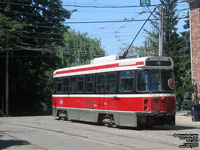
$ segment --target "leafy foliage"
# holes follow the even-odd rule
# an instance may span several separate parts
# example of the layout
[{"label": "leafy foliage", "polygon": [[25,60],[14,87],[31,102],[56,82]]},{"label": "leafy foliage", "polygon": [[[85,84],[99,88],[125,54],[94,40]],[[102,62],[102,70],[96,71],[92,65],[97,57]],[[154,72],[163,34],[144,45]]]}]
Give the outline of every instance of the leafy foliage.
[{"label": "leafy foliage", "polygon": [[[131,57],[136,56],[134,57],[140,56],[140,57],[145,55],[144,52],[144,47],[143,46],[139,47],[135,46],[131,46],[127,55],[127,57]],[[119,56],[122,56],[124,52],[128,49],[129,45],[125,45],[127,46],[122,47],[120,53],[119,51]]]},{"label": "leafy foliage", "polygon": [[[189,28],[189,20],[186,20],[185,22],[184,29],[187,31],[182,32],[181,35],[181,49],[180,51],[182,55],[181,55],[184,59],[182,60],[183,66],[185,73],[182,73],[184,80],[182,81],[184,85],[184,88],[179,91],[182,91],[183,99],[181,102],[181,109],[184,110],[189,110],[191,109],[192,99],[192,93],[194,92],[195,88],[196,87],[192,84],[191,71],[191,66],[190,49],[190,30],[188,30]],[[188,13],[188,17],[189,19],[189,15]]]},{"label": "leafy foliage", "polygon": [[[191,71],[191,66],[190,61],[191,63],[190,54],[190,36],[188,28],[189,28],[189,21],[187,20],[185,25],[184,26],[184,27],[186,31],[181,33],[180,36],[177,32],[177,30],[178,16],[176,12],[177,0],[160,0],[161,3],[164,9],[164,45],[163,56],[172,57],[174,62],[175,73],[176,79],[176,98],[179,103],[179,108],[184,109],[189,109],[191,105],[192,100],[191,95],[194,90],[194,86],[192,84]],[[151,31],[145,30],[147,34],[147,39],[146,37],[147,45],[147,54],[150,55],[158,55],[159,37],[159,24],[158,20],[159,16],[158,17],[159,12],[157,12],[153,15],[154,19],[150,20],[151,21],[152,29]],[[130,51],[129,55],[135,55],[144,56],[144,47],[133,47]],[[126,47],[121,49],[124,49],[122,50],[126,49]]]},{"label": "leafy foliage", "polygon": [[100,41],[96,39],[92,39],[88,37],[86,33],[85,34],[77,33],[74,31],[69,31],[64,34],[64,45],[63,47],[59,49],[61,53],[60,54],[60,58],[61,56],[63,60],[62,61],[63,67],[66,66],[70,66],[81,65],[86,63],[90,63],[88,62],[95,57],[104,56],[105,54],[104,50],[100,48]]},{"label": "leafy foliage", "polygon": [[[9,104],[10,115],[27,115],[50,114],[51,110],[51,98],[52,78],[53,70],[62,67],[72,66],[76,63],[80,64],[90,60],[96,54],[104,55],[104,51],[100,47],[100,41],[90,38],[83,34],[76,33],[73,31],[68,31],[70,27],[64,26],[63,22],[70,17],[71,13],[62,7],[62,2],[59,0],[16,0],[9,0],[11,1],[2,0],[0,4],[0,60],[0,75],[1,79],[0,86],[1,90],[0,95],[4,100],[5,105],[5,74],[6,50],[9,50]],[[88,55],[82,55],[81,51],[86,51]]]}]

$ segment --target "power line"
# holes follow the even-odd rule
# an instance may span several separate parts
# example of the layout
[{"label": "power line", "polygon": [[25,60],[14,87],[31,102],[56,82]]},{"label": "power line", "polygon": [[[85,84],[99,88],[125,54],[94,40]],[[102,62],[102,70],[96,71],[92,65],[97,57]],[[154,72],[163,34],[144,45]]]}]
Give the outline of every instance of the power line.
[{"label": "power line", "polygon": [[[76,22],[64,22],[64,24],[80,24],[95,23],[110,23],[125,22],[140,22],[147,21],[145,19],[141,19],[133,20],[135,19],[129,20],[130,19],[125,19],[123,20],[112,20],[98,21],[90,21]],[[154,20],[158,20],[156,19],[151,19]]]},{"label": "power line", "polygon": [[0,28],[0,32],[3,31],[17,31],[19,33],[34,34],[38,34],[49,35],[58,35],[62,36],[64,34],[54,33],[47,33],[39,32],[35,32],[21,31],[19,29],[19,31],[11,29],[8,29]]},{"label": "power line", "polygon": [[[124,5],[118,6],[113,6],[115,5],[111,6],[104,6],[92,5],[94,6],[88,5],[80,5],[66,4],[62,4],[62,6],[76,7],[80,7],[81,9],[81,7],[92,8],[130,8],[137,7],[144,8],[143,6],[135,5],[130,5],[122,6]],[[29,4],[20,3],[6,2],[0,2],[0,4],[6,4],[15,5],[24,6],[37,8],[41,8],[40,6],[36,6],[31,3]],[[156,5],[152,5],[149,7],[153,7],[161,5],[159,4],[154,4]],[[182,1],[178,2],[176,3],[186,3]],[[30,13],[21,12],[20,13],[28,14]],[[54,6],[54,9],[60,10],[59,8],[55,8]],[[190,9],[195,9],[193,8],[187,8]],[[62,19],[64,18],[60,18],[58,19]],[[8,10],[11,11],[13,10]],[[53,16],[52,18],[54,18]]]},{"label": "power line", "polygon": [[[93,12],[102,13],[116,13],[114,14],[119,13],[123,13],[130,14],[128,13],[133,14],[137,14],[140,12],[126,11],[110,11],[109,10],[107,11],[102,10],[102,11],[97,10],[99,11],[93,10],[95,11],[90,10],[84,11],[79,11],[79,8],[77,12],[78,14],[79,12],[82,13],[95,13]],[[147,11],[146,13],[148,13]]]},{"label": "power line", "polygon": [[[103,6],[89,5],[74,5],[62,4],[62,6],[76,7],[80,7],[81,9],[81,7],[90,8],[127,8],[140,7],[144,7],[142,6],[136,5],[122,6]],[[32,5],[32,6],[28,4],[17,3],[9,2],[0,2],[2,4],[18,5],[22,6],[21,5],[29,7],[42,8],[38,6],[34,6]],[[155,5],[150,5],[153,6],[157,6]],[[29,3],[31,4],[33,3]]]},{"label": "power line", "polygon": [[[82,21],[78,22],[80,21],[74,22],[64,22],[64,24],[82,24],[95,23],[93,24],[98,23],[111,23],[126,22],[142,22],[147,20],[145,19],[126,19],[122,20],[111,20],[97,21],[84,21],[80,22]],[[189,17],[181,17],[179,18],[176,19],[182,19],[187,18]],[[153,20],[159,20],[157,19],[150,19]]]},{"label": "power line", "polygon": [[[110,23],[125,22],[138,22],[145,21],[145,19],[125,19],[121,20],[112,20],[96,21],[90,21],[74,22],[63,22],[63,24],[80,24],[95,23]],[[5,25],[5,23],[8,24],[19,24],[24,25],[29,27],[33,26],[34,27],[49,28],[58,28],[58,29],[61,27],[52,26],[54,27],[50,26],[46,26],[36,25],[23,23],[17,22],[13,23],[15,22],[4,22]],[[68,27],[62,27],[61,28],[65,29]],[[158,20],[156,19],[151,19],[154,20]],[[2,24],[1,21],[0,24]]]},{"label": "power line", "polygon": [[[41,14],[42,15],[35,14],[24,12],[12,10],[9,10],[9,12],[14,12],[15,13],[28,15],[32,16],[36,16],[40,17],[43,15]],[[62,19],[63,21],[64,17],[61,18],[56,16],[54,17],[48,16],[44,16],[46,17],[54,19]],[[5,11],[5,9],[1,8],[0,9],[1,10]],[[0,3],[1,3],[1,2],[0,1]]]},{"label": "power line", "polygon": [[[77,5],[72,5],[64,4],[66,5],[61,5],[64,6],[74,7],[78,7],[83,8],[81,7],[88,8],[131,8],[140,7],[144,7],[142,6],[135,5],[123,6],[100,6],[92,5],[94,6],[89,5],[91,6]],[[156,5],[152,5],[150,6],[154,6]]]},{"label": "power line", "polygon": [[54,26],[56,25],[52,26],[46,26],[42,25],[44,26],[40,25],[34,25],[30,23],[31,24],[26,23],[16,22],[0,22],[0,24],[16,24],[23,25],[27,27],[37,27],[51,29],[68,29],[66,28],[68,27],[63,25],[62,27]]},{"label": "power line", "polygon": [[129,50],[131,47],[133,43],[142,29],[150,18],[155,11],[156,10],[156,6],[152,12],[151,12],[150,16],[146,19],[144,23],[134,38],[128,48],[124,53],[122,57],[125,58],[126,58],[127,55]]},{"label": "power line", "polygon": [[[58,52],[62,49],[64,54],[70,54],[72,52],[79,52],[81,51],[79,50],[83,48],[81,47],[75,47],[68,49],[70,48],[63,47],[59,46],[61,47],[55,46],[49,46],[41,47],[40,45],[36,45],[25,43],[20,43],[16,44],[12,44],[14,47],[9,48],[4,47],[6,48],[2,47],[4,49],[2,50],[0,50],[1,51],[2,51],[2,52],[7,50],[8,48],[9,50],[10,51],[21,51],[19,50],[25,51],[23,50],[28,51],[34,51],[41,52],[56,53],[60,53]],[[84,49],[84,52],[86,52],[90,50],[86,48],[87,49]],[[89,46],[93,44],[91,44],[86,44],[86,46]],[[83,51],[82,49],[81,52],[82,51]]]}]

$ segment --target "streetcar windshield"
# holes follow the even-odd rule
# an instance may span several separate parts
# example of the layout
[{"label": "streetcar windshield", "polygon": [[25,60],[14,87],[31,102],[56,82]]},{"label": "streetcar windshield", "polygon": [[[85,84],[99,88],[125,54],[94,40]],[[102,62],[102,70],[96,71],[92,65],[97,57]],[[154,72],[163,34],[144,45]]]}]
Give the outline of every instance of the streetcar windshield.
[{"label": "streetcar windshield", "polygon": [[173,92],[174,90],[174,79],[173,70],[143,70],[138,72],[138,91],[145,92]]}]

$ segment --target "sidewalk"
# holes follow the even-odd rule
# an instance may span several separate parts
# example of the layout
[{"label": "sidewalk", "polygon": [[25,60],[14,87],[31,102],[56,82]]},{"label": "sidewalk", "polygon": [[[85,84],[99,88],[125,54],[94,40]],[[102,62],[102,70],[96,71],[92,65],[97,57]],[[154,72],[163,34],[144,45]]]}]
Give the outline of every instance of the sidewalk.
[{"label": "sidewalk", "polygon": [[176,116],[187,116],[188,113],[191,113],[191,111],[176,111]]},{"label": "sidewalk", "polygon": [[195,126],[200,128],[200,121],[196,122],[193,122],[192,120],[192,116],[190,115],[190,111],[180,111],[176,112],[176,124],[183,124],[188,125]]}]

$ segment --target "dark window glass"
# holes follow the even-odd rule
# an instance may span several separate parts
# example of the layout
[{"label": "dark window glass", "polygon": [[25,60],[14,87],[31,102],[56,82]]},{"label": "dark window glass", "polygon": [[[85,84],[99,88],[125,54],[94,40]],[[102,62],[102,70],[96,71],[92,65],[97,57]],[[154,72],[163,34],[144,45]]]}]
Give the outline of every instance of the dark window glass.
[{"label": "dark window glass", "polygon": [[143,71],[139,71],[138,76],[138,89],[139,91],[148,92],[160,92],[162,91],[173,92],[174,83],[174,79],[173,72],[172,70],[145,70]]},{"label": "dark window glass", "polygon": [[171,61],[161,61],[161,66],[171,66]]},{"label": "dark window glass", "polygon": [[116,90],[116,73],[114,72],[109,72],[111,73],[107,73],[107,92],[110,93],[114,93]]},{"label": "dark window glass", "polygon": [[97,74],[96,79],[96,92],[99,93],[104,93],[105,92],[105,88],[106,78],[105,74],[101,73],[103,74]]},{"label": "dark window glass", "polygon": [[79,93],[83,93],[84,91],[84,86],[85,88],[84,84],[85,86],[85,80],[84,76],[78,76],[77,79],[77,88],[78,86],[77,92]]},{"label": "dark window glass", "polygon": [[[174,83],[175,85],[174,81],[175,83],[174,78],[174,74],[172,70],[163,70],[162,73],[162,85],[163,91],[173,91],[174,90]],[[170,87],[170,82],[169,84],[170,80],[172,80],[173,84],[172,82],[173,86],[173,87]]]},{"label": "dark window glass", "polygon": [[147,61],[146,64],[148,66],[171,66],[171,61]]},{"label": "dark window glass", "polygon": [[150,92],[157,91],[161,91],[161,82],[160,71],[158,70],[148,70],[144,71],[140,71],[138,74],[138,90],[141,91],[147,91],[145,92],[152,91]]},{"label": "dark window glass", "polygon": [[86,78],[86,92],[90,93],[94,92],[94,75],[87,75]]},{"label": "dark window glass", "polygon": [[120,92],[132,92],[134,89],[134,85],[135,75],[134,71],[122,71],[124,72],[120,72]]},{"label": "dark window glass", "polygon": [[68,93],[69,89],[69,79],[70,78],[67,77],[63,78],[63,91],[64,93]]},{"label": "dark window glass", "polygon": [[62,91],[62,78],[58,78],[56,81],[56,93],[61,93]]},{"label": "dark window glass", "polygon": [[77,87],[77,82],[76,77],[70,77],[70,93],[76,93]]},{"label": "dark window glass", "polygon": [[52,93],[53,94],[57,93],[56,92],[56,78],[53,78]]}]

